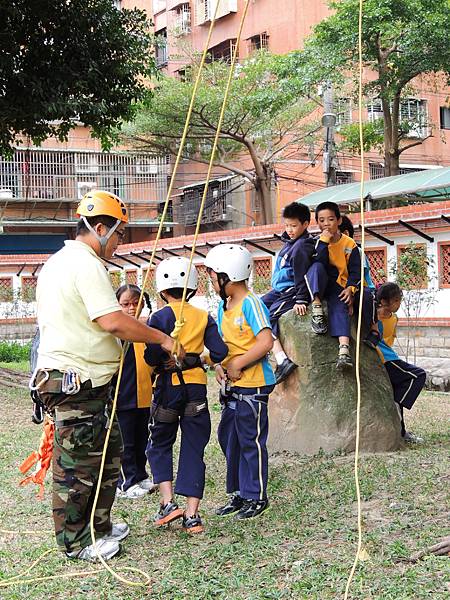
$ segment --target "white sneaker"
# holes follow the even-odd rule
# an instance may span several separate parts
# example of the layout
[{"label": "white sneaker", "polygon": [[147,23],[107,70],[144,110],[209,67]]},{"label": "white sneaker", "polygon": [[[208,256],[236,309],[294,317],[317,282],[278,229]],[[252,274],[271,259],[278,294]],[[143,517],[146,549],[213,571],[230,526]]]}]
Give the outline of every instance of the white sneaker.
[{"label": "white sneaker", "polygon": [[125,539],[129,535],[130,531],[129,526],[125,523],[117,523],[112,525],[112,529],[110,534],[101,538],[104,541],[114,541],[119,542]]},{"label": "white sneaker", "polygon": [[83,560],[91,562],[95,562],[99,559],[99,555],[106,561],[117,555],[120,551],[120,546],[119,542],[111,539],[104,538],[102,539],[97,539],[95,545],[92,544],[78,551],[70,552],[66,552],[66,556],[71,559],[78,560]]},{"label": "white sneaker", "polygon": [[159,486],[153,482],[151,478],[147,478],[145,479],[140,481],[137,485],[143,489],[149,491],[147,492],[151,494],[157,490]]},{"label": "white sneaker", "polygon": [[149,490],[142,487],[137,483],[129,488],[125,492],[117,488],[116,493],[116,497],[118,498],[135,499],[143,496],[149,493]]}]

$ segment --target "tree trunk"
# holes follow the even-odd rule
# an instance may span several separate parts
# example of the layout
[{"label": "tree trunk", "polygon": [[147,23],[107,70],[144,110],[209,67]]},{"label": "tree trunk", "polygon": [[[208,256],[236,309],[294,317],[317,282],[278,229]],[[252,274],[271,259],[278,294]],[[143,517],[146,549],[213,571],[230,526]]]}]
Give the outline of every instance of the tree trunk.
[{"label": "tree trunk", "polygon": [[273,223],[274,221],[272,201],[272,194],[271,179],[269,175],[266,175],[266,178],[262,179],[256,178],[255,188],[258,199],[260,203],[263,220],[263,224]]}]

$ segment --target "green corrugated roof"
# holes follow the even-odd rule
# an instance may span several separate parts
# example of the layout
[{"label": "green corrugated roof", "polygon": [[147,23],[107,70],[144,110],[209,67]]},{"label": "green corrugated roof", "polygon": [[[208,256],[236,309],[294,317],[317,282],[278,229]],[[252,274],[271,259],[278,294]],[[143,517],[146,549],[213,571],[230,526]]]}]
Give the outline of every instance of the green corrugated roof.
[{"label": "green corrugated roof", "polygon": [[[429,200],[442,200],[450,197],[450,167],[428,170],[373,180],[369,180],[364,183],[364,196],[371,195],[372,200],[387,199],[400,199],[405,200],[423,198]],[[296,200],[310,207],[314,207],[325,201],[331,201],[337,204],[350,204],[360,202],[360,182],[355,183],[332,186],[310,194]]]}]

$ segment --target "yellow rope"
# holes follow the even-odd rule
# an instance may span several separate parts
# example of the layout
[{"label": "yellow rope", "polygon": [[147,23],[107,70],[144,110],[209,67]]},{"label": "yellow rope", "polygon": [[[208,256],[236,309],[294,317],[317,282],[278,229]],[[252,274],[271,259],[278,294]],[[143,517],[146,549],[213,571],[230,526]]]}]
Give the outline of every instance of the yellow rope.
[{"label": "yellow rope", "polygon": [[183,313],[186,300],[188,278],[192,268],[196,245],[201,223],[202,216],[206,199],[214,161],[219,139],[226,106],[230,89],[242,34],[243,27],[248,10],[250,0],[246,0],[240,22],[235,47],[233,53],[226,86],[222,105],[209,162],[208,169],[197,221],[189,260],[189,264],[182,296],[180,310],[178,319],[175,324],[175,328],[172,337],[178,336],[184,324]]},{"label": "yellow rope", "polygon": [[360,341],[362,318],[362,297],[364,281],[364,261],[365,239],[364,200],[364,142],[362,122],[363,92],[362,29],[363,5],[364,0],[360,0],[359,5],[358,32],[359,73],[358,94],[360,158],[360,170],[361,174],[360,191],[361,245],[361,269],[360,298],[358,310],[358,317],[356,343],[356,371],[357,393],[356,424],[355,457],[354,455],[354,474],[357,502],[357,516],[358,538],[357,548],[354,560],[347,582],[344,596],[344,600],[347,600],[350,588],[358,562],[366,557],[366,553],[362,547],[362,516],[359,474],[360,417],[361,409],[360,345]]},{"label": "yellow rope", "polygon": [[[137,318],[141,314],[143,302],[143,295],[164,224],[177,170],[181,160],[197,91],[216,19],[220,0],[218,0],[215,9],[210,25],[193,90],[179,147],[167,193],[165,202],[147,271],[143,282],[137,310]],[[47,551],[30,567],[23,573],[0,582],[0,587],[7,587],[12,585],[23,584],[57,578],[84,576],[100,572],[105,569],[118,580],[130,586],[147,586],[151,580],[149,575],[139,569],[131,567],[123,567],[123,569],[143,576],[145,582],[135,582],[122,577],[109,566],[100,555],[98,557],[104,568],[99,570],[36,578],[28,580],[22,579],[31,569],[51,551]],[[123,370],[124,358],[129,346],[129,342],[123,345],[120,361],[119,368],[110,418],[110,422],[107,432],[103,449],[98,481],[90,518],[90,529],[92,544],[96,542],[94,523],[94,515],[98,500],[111,430],[115,416],[119,389]],[[180,327],[177,327],[177,336],[172,353],[176,356],[179,346],[178,338]]]}]

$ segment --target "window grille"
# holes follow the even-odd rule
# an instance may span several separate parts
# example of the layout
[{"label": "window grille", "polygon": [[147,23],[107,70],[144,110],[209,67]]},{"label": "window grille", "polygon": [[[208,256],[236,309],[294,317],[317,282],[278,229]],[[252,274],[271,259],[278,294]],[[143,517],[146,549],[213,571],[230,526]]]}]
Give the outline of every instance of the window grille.
[{"label": "window grille", "polygon": [[157,68],[161,68],[167,65],[168,61],[167,33],[167,29],[165,28],[158,31],[155,36],[156,38],[156,54],[155,59]]},{"label": "window grille", "polygon": [[336,171],[336,185],[341,185],[351,183],[353,182],[353,173],[351,172],[340,171]]},{"label": "window grille", "polygon": [[264,32],[251,37],[248,39],[249,45],[249,49],[250,53],[254,52],[258,50],[263,49],[267,50],[269,47],[269,36],[266,32]]},{"label": "window grille", "polygon": [[[75,220],[74,210],[70,211],[59,203],[73,203],[73,208],[85,193],[92,189],[104,189],[120,196],[130,208],[132,222],[139,219],[137,204],[147,209],[166,199],[170,164],[165,156],[154,156],[138,153],[112,153],[50,150],[44,149],[26,149],[20,148],[15,150],[11,158],[0,157],[0,196],[2,201],[8,201],[8,206],[5,210],[5,221],[11,216],[42,216],[47,215],[52,218]],[[21,202],[29,202],[29,210],[24,210],[23,206],[16,206]],[[40,208],[39,203],[45,203],[45,207]]]},{"label": "window grille", "polygon": [[36,294],[37,278],[33,276],[22,276],[21,280],[22,300],[26,302],[34,302],[36,299]]},{"label": "window grille", "polygon": [[271,258],[255,258],[254,261],[252,283],[252,288],[256,294],[262,294],[270,290],[271,285],[272,267],[272,262]]},{"label": "window grille", "polygon": [[440,107],[440,128],[443,129],[450,129],[450,108],[448,107]]},{"label": "window grille", "polygon": [[8,302],[12,301],[14,297],[13,282],[12,277],[0,277],[0,302]]},{"label": "window grille", "polygon": [[191,12],[190,5],[187,3],[177,7],[176,11],[176,15],[175,24],[176,33],[181,34],[189,34],[191,31]]},{"label": "window grille", "polygon": [[352,103],[351,98],[337,98],[334,103],[334,111],[336,115],[336,126],[340,126],[352,123]]},{"label": "window grille", "polygon": [[441,244],[440,247],[439,266],[440,264],[440,287],[450,287],[450,244]]},{"label": "window grille", "polygon": [[206,296],[209,291],[209,276],[206,267],[203,265],[195,265],[198,273],[198,284],[197,295],[202,296]]},{"label": "window grille", "polygon": [[[209,49],[208,52],[211,60],[214,61],[220,60],[227,63],[231,63],[232,57],[235,50],[236,44],[236,39],[229,39]],[[237,55],[236,59],[238,62],[239,58]]]},{"label": "window grille", "polygon": [[[421,244],[413,243],[406,246],[397,246],[398,258],[398,265],[397,278],[401,277],[402,280],[407,282],[409,289],[427,289],[428,285],[428,274],[427,270],[428,262],[426,254],[427,253],[426,244]],[[415,268],[408,269],[407,265],[400,259],[407,254],[409,254],[411,258],[411,262],[415,262],[418,266]]]},{"label": "window grille", "polygon": [[[423,99],[409,98],[401,100],[400,107],[400,127],[403,127],[405,137],[422,138],[427,137],[429,133],[428,124],[428,112],[427,101]],[[367,106],[369,122],[374,122],[378,119],[382,119],[384,115],[382,105],[381,99],[375,98],[369,102]]]},{"label": "window grille", "polygon": [[125,273],[125,280],[128,285],[138,285],[137,278],[137,270],[127,270]]},{"label": "window grille", "polygon": [[[221,181],[215,181],[211,182],[208,188],[204,209],[202,216],[202,224],[222,222],[230,219],[227,210],[227,204],[231,202],[229,198],[230,190],[230,180],[226,179]],[[186,226],[195,225],[198,217],[204,186],[200,185],[185,190],[176,208],[175,221]]]},{"label": "window grille", "polygon": [[382,164],[376,163],[369,163],[369,176],[370,180],[379,179],[384,177],[384,167]]},{"label": "window grille", "polygon": [[365,253],[369,263],[370,269],[370,273],[373,283],[376,285],[386,282],[387,278],[387,253],[386,248],[374,249],[365,248]]},{"label": "window grille", "polygon": [[115,292],[122,284],[122,276],[121,271],[110,271],[109,274],[111,282],[111,284]]}]

